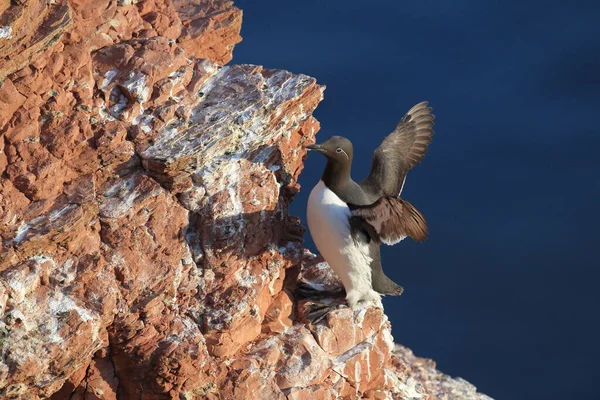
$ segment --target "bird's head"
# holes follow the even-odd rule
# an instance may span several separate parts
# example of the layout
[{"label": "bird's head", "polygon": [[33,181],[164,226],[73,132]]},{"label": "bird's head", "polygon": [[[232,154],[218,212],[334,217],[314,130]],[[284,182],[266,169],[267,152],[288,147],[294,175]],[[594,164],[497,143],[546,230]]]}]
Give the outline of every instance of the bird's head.
[{"label": "bird's head", "polygon": [[339,136],[333,136],[321,143],[306,146],[307,149],[319,152],[321,153],[330,160],[334,162],[345,163],[351,162],[353,157],[353,145],[349,139]]}]

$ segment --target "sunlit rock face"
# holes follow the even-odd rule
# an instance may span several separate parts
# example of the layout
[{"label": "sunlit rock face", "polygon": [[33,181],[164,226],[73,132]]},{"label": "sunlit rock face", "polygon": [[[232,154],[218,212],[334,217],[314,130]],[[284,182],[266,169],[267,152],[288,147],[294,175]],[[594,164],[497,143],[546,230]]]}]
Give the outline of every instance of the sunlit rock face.
[{"label": "sunlit rock face", "polygon": [[248,65],[229,65],[234,45],[240,41],[241,11],[227,0],[114,1],[110,0],[0,1],[0,276],[0,397],[19,399],[326,399],[485,399],[468,383],[441,375],[432,365],[393,343],[388,318],[377,308],[348,309],[342,305],[314,326],[304,316],[309,303],[294,296],[294,283],[299,279],[321,288],[340,286],[327,264],[303,250],[300,220],[288,214],[288,205],[299,188],[297,180],[302,169],[305,144],[312,143],[320,125],[311,115],[323,96],[323,88],[308,76]]}]

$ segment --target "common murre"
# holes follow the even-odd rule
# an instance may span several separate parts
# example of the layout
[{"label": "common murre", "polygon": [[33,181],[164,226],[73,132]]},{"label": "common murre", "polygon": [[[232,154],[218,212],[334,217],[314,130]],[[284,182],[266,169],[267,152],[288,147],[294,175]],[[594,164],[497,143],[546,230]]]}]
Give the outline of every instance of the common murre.
[{"label": "common murre", "polygon": [[380,250],[381,242],[392,246],[408,236],[418,241],[423,241],[428,232],[425,220],[418,210],[407,201],[398,197],[402,191],[408,171],[421,161],[432,138],[434,117],[427,102],[421,102],[410,109],[400,121],[394,131],[388,135],[374,152],[372,166],[369,176],[358,184],[351,179],[351,168],[353,156],[353,145],[346,137],[334,136],[322,143],[306,146],[310,150],[318,151],[327,157],[327,163],[321,179],[311,192],[308,202],[307,215],[309,230],[319,252],[340,278],[346,291],[346,300],[352,309],[360,302],[366,302],[382,308],[381,295],[400,295],[403,289],[384,274],[381,263]]}]

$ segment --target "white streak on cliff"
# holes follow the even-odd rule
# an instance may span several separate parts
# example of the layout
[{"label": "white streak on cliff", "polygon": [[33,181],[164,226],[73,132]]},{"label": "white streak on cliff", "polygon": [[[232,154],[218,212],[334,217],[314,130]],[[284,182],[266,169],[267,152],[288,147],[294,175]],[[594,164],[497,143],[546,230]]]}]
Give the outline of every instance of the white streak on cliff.
[{"label": "white streak on cliff", "polygon": [[8,26],[3,26],[5,27],[0,27],[0,39],[10,39],[13,37],[12,34],[12,27]]}]

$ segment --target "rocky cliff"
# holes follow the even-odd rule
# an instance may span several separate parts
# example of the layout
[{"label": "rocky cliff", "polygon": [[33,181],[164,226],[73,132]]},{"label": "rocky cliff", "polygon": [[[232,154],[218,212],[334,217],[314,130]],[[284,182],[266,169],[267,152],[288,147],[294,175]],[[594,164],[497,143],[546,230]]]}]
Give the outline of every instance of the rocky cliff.
[{"label": "rocky cliff", "polygon": [[381,310],[340,308],[314,326],[304,318],[309,302],[294,295],[296,280],[323,286],[338,285],[328,266],[302,248],[303,229],[298,219],[288,214],[287,206],[298,189],[297,178],[303,167],[304,144],[312,143],[319,126],[311,114],[323,97],[323,88],[308,76],[250,65],[227,65],[239,36],[242,12],[226,0],[0,0],[0,397],[10,399],[357,399],[485,399],[471,385],[436,372],[434,363],[414,357],[410,351],[393,343],[389,322]]}]

